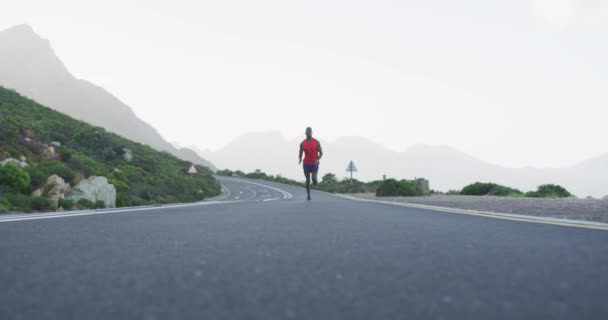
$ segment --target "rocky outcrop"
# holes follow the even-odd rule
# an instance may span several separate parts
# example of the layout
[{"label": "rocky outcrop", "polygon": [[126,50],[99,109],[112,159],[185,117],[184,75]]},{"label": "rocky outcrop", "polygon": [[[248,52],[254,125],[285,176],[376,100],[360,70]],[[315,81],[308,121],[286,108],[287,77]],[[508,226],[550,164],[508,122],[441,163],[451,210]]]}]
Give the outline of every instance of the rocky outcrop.
[{"label": "rocky outcrop", "polygon": [[28,164],[26,162],[17,160],[18,159],[11,158],[9,158],[2,161],[0,161],[0,165],[4,166],[5,165],[9,163],[12,163],[17,166],[21,168],[29,167],[28,166]]},{"label": "rocky outcrop", "polygon": [[129,162],[133,160],[132,152],[131,150],[127,148],[123,148],[124,153],[123,156],[124,160]]},{"label": "rocky outcrop", "polygon": [[63,180],[62,178],[56,175],[51,175],[46,181],[43,187],[42,193],[48,196],[52,204],[57,207],[60,199],[64,198],[66,193],[70,190],[70,185]]},{"label": "rocky outcrop", "polygon": [[85,199],[94,203],[98,201],[103,201],[106,208],[114,208],[116,205],[116,190],[114,186],[108,182],[108,180],[104,177],[98,177],[92,176],[87,179],[82,181],[76,185],[68,195],[66,199],[77,201],[81,199]]}]

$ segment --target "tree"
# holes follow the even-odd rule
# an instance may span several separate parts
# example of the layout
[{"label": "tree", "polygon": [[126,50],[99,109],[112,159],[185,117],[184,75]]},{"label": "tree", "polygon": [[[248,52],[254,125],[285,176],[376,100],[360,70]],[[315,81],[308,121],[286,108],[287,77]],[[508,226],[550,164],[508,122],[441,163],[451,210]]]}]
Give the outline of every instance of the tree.
[{"label": "tree", "polygon": [[326,173],[322,178],[322,179],[321,183],[326,184],[333,184],[338,183],[338,181],[335,174],[331,173]]}]

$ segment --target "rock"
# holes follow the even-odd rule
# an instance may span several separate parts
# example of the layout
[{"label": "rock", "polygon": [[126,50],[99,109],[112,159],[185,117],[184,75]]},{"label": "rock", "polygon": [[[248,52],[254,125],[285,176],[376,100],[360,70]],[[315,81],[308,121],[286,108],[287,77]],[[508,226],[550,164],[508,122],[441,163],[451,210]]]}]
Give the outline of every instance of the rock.
[{"label": "rock", "polygon": [[34,190],[32,193],[32,197],[41,197],[43,193],[43,190],[41,188]]},{"label": "rock", "polygon": [[596,199],[591,196],[588,196],[584,199],[587,200],[594,200]]},{"label": "rock", "polygon": [[98,177],[92,176],[87,179],[80,182],[72,190],[66,198],[75,201],[82,199],[86,199],[94,203],[98,201],[103,201],[106,208],[114,208],[116,205],[116,190],[114,186],[108,182],[108,180],[104,177]]},{"label": "rock", "polygon": [[61,143],[56,141],[54,141],[50,143],[50,145],[56,148],[57,148],[61,147]]},{"label": "rock", "polygon": [[27,159],[24,155],[20,155],[19,159],[22,163],[23,162],[27,161]]},{"label": "rock", "polygon": [[34,135],[33,131],[29,130],[23,130],[22,133],[23,137],[27,139],[34,139],[35,137],[35,133]]},{"label": "rock", "polygon": [[70,185],[67,183],[60,177],[56,175],[51,175],[44,184],[43,189],[43,194],[49,196],[50,203],[51,202],[56,208],[60,199],[64,198],[66,193],[70,190]]},{"label": "rock", "polygon": [[9,163],[12,163],[17,166],[21,168],[24,168],[28,166],[28,164],[22,161],[12,158],[9,158],[2,161],[0,161],[0,165],[4,166],[5,165]]},{"label": "rock", "polygon": [[64,181],[65,180],[57,175],[53,174],[54,175],[49,176],[46,181],[44,185],[43,190],[44,194],[50,195],[63,194],[67,193],[70,189],[70,185]]},{"label": "rock", "polygon": [[42,156],[46,158],[54,159],[56,155],[55,154],[55,148],[52,146],[50,146],[48,147],[42,151]]},{"label": "rock", "polygon": [[132,152],[131,150],[127,148],[123,148],[124,153],[123,156],[124,160],[129,162],[132,161],[133,157],[132,156]]}]

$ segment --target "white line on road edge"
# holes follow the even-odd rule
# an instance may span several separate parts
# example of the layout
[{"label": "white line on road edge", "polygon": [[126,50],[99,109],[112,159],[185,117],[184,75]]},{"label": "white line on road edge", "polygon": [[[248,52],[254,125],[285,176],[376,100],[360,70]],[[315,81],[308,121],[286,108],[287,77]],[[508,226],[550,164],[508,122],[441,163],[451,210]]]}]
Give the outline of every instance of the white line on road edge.
[{"label": "white line on road edge", "polygon": [[62,218],[78,216],[92,215],[112,213],[133,212],[137,211],[154,210],[176,208],[194,206],[200,206],[216,204],[221,204],[241,202],[242,201],[209,201],[207,202],[201,202],[182,204],[172,205],[152,206],[129,208],[110,209],[83,211],[71,213],[59,213],[37,214],[32,214],[27,217],[23,215],[13,216],[9,216],[0,218],[0,223],[7,222],[42,219],[58,218]]},{"label": "white line on road edge", "polygon": [[270,201],[279,200],[279,198],[269,198],[271,199],[267,199],[261,200],[264,202]]},{"label": "white line on road edge", "polygon": [[506,213],[498,213],[472,210],[460,209],[446,207],[425,205],[406,203],[401,202],[387,201],[367,199],[344,195],[339,194],[335,194],[336,196],[347,199],[358,201],[377,203],[393,205],[413,208],[424,209],[443,212],[463,214],[477,216],[499,219],[535,223],[547,224],[563,226],[585,228],[599,230],[608,230],[608,224],[604,223],[588,221],[543,217]]},{"label": "white line on road edge", "polygon": [[292,198],[292,194],[288,192],[278,188],[273,187],[259,183],[244,180],[227,178],[221,178],[223,179],[231,181],[241,182],[255,185],[263,187],[279,192],[283,195],[283,199],[290,199]]}]

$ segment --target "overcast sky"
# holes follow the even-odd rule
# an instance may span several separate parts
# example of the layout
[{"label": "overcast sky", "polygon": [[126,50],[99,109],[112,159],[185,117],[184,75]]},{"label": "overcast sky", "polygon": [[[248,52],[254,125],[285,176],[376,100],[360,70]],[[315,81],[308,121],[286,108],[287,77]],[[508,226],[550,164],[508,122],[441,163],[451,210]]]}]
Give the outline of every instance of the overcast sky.
[{"label": "overcast sky", "polygon": [[570,165],[608,151],[608,0],[516,0],[500,1],[474,0],[356,1],[352,0],[262,1],[140,1],[0,0],[0,30],[25,22],[50,41],[57,54],[73,74],[104,87],[132,107],[136,114],[157,128],[167,140],[214,150],[246,132],[279,130],[289,139],[302,135],[309,124],[319,137],[329,141],[341,136],[362,135],[398,151],[417,143],[449,145],[489,162],[510,166],[560,167]]}]

